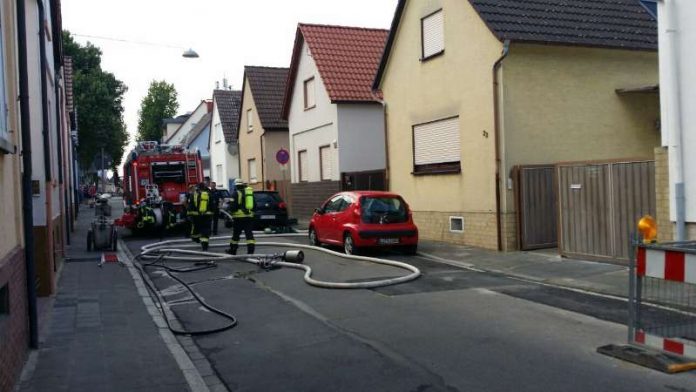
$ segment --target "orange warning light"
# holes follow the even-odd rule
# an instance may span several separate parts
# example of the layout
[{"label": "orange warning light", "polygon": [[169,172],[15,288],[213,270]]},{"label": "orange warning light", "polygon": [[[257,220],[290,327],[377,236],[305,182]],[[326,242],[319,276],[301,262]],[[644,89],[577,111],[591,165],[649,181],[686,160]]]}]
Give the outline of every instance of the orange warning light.
[{"label": "orange warning light", "polygon": [[644,243],[649,243],[656,242],[658,232],[657,228],[657,224],[654,218],[649,215],[644,215],[639,221],[637,227],[642,236]]}]

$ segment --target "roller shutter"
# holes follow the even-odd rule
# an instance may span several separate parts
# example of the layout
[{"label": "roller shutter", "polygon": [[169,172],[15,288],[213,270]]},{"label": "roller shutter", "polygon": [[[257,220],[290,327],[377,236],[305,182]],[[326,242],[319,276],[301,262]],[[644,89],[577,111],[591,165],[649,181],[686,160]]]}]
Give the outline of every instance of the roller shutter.
[{"label": "roller shutter", "polygon": [[414,134],[414,162],[416,166],[445,163],[460,162],[461,156],[459,117],[447,119],[414,126],[413,130]]},{"label": "roller shutter", "polygon": [[423,58],[427,58],[444,50],[444,19],[442,10],[441,10],[424,18],[422,21],[422,54]]}]

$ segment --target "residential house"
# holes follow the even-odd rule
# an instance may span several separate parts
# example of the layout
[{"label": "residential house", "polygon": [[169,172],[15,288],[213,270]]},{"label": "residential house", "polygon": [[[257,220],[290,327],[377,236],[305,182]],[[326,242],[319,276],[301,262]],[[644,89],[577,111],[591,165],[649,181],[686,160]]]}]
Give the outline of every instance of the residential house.
[{"label": "residential house", "polygon": [[288,68],[282,68],[246,66],[243,81],[239,137],[241,169],[241,177],[250,184],[256,190],[277,190],[285,200],[289,201],[288,197],[290,173],[288,164],[282,165],[277,161],[276,156],[281,150],[289,151],[288,122],[282,118],[282,109],[288,72]]},{"label": "residential house", "polygon": [[19,84],[17,79],[18,65],[16,34],[15,1],[3,0],[0,4],[0,47],[0,107],[7,106],[7,110],[0,110],[0,196],[3,201],[3,206],[0,210],[0,219],[3,223],[0,227],[0,391],[10,391],[18,378],[27,353],[29,336],[29,320],[28,316],[27,287],[22,195],[21,134],[18,104]]},{"label": "residential house", "polygon": [[232,189],[234,180],[240,177],[240,170],[238,136],[238,132],[241,98],[241,91],[223,90],[214,90],[213,95],[213,105],[210,135],[208,142],[210,154],[211,180],[215,181],[219,188]]},{"label": "residential house", "polygon": [[[70,119],[74,117],[70,82],[71,74],[70,63],[63,67],[60,2],[44,0],[21,2],[0,0],[0,140],[0,195],[3,201],[0,218],[6,224],[0,225],[0,391],[11,391],[18,379],[29,348],[38,346],[36,304],[36,288],[42,296],[51,294],[55,286],[55,271],[58,267],[67,235],[71,227],[73,213],[70,206],[74,203],[74,171],[70,170],[74,159],[75,140],[70,133],[71,127]],[[25,59],[27,67],[20,67]]]},{"label": "residential house", "polygon": [[32,151],[32,173],[34,238],[37,272],[37,289],[40,296],[47,296],[55,293],[55,276],[64,255],[66,236],[67,205],[71,203],[65,198],[70,196],[65,191],[69,179],[68,175],[71,149],[66,146],[70,132],[68,117],[66,112],[62,53],[60,1],[39,0],[26,2],[26,19],[29,96]]},{"label": "residential house", "polygon": [[658,18],[659,53],[662,144],[656,151],[657,214],[659,239],[664,241],[681,240],[696,240],[696,156],[693,152],[696,148],[696,113],[691,109],[696,103],[696,57],[690,44],[696,31],[693,21],[696,16],[696,2],[685,0],[667,0],[659,2],[644,0],[645,5],[655,7]]},{"label": "residential house", "polygon": [[[557,191],[568,192],[568,188],[554,188],[555,164],[562,162],[625,159],[652,160],[653,150],[659,143],[659,105],[657,95],[633,88],[657,84],[656,22],[636,0],[619,0],[608,2],[547,0],[540,2],[517,0],[399,0],[388,41],[373,87],[382,91],[386,104],[389,188],[403,195],[413,210],[422,238],[500,249],[517,249],[520,233],[517,208],[520,191],[516,170],[541,164],[549,168],[550,175],[540,191],[548,207],[543,224],[555,230],[558,207],[553,195]],[[573,182],[570,189],[583,196],[588,188]],[[604,217],[593,215],[597,226]],[[531,202],[522,205],[533,209]]]},{"label": "residential house", "polygon": [[189,118],[190,114],[184,114],[176,117],[164,119],[162,122],[162,140],[168,140],[181,126],[185,121]]},{"label": "residential house", "polygon": [[208,143],[210,136],[210,131],[212,116],[212,101],[211,104],[211,111],[203,116],[189,133],[183,143],[186,148],[192,151],[198,151],[201,156],[203,167],[204,177],[210,178],[211,174],[210,167],[210,152],[208,147]]},{"label": "residential house", "polygon": [[172,134],[167,137],[163,138],[165,144],[174,145],[183,144],[188,135],[204,116],[212,111],[212,100],[202,100],[193,112],[191,112],[185,120]]},{"label": "residential house", "polygon": [[307,220],[315,208],[332,194],[343,189],[384,189],[385,154],[384,113],[381,101],[372,91],[371,84],[377,69],[388,34],[387,30],[352,27],[298,24],[283,107],[283,117],[288,120],[290,140],[292,212],[300,220]]}]

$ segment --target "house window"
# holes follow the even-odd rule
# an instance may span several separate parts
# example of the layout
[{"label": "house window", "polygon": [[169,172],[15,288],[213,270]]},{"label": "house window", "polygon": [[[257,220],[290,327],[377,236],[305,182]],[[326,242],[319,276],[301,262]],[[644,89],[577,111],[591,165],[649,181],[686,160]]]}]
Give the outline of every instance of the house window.
[{"label": "house window", "polygon": [[307,152],[306,150],[302,150],[298,152],[298,166],[299,180],[300,182],[307,181],[308,181],[308,177],[307,156]]},{"label": "house window", "polygon": [[225,184],[225,182],[223,178],[223,166],[222,164],[218,164],[217,166],[216,164],[216,182]]},{"label": "house window", "polygon": [[4,42],[4,34],[0,33],[0,154],[5,153],[14,153],[15,149],[8,127],[8,123],[7,119],[8,113],[6,94],[6,81],[5,77],[6,73],[5,65]]},{"label": "house window", "polygon": [[248,162],[249,183],[254,183],[258,182],[257,175],[256,160],[254,159],[249,159]]},{"label": "house window", "polygon": [[454,117],[446,119],[439,120],[413,126],[413,136],[414,174],[456,173],[461,171],[460,161],[461,157],[459,117]]},{"label": "house window", "polygon": [[444,18],[442,9],[441,9],[421,19],[422,56],[423,60],[436,56],[444,52]]},{"label": "house window", "polygon": [[321,180],[331,180],[333,176],[332,159],[332,151],[330,146],[326,145],[319,148],[320,156],[320,176]]},{"label": "house window", "polygon": [[253,120],[252,109],[248,109],[246,113],[247,123],[247,131],[248,133],[253,131]]},{"label": "house window", "polygon": [[223,135],[222,128],[222,124],[220,123],[216,123],[214,127],[216,129],[214,130],[215,136],[215,143],[220,143],[222,139],[222,133]]},{"label": "house window", "polygon": [[316,78],[312,77],[304,81],[304,106],[305,110],[306,110],[316,107],[315,96],[315,79]]},{"label": "house window", "polygon": [[450,216],[449,219],[449,226],[450,226],[449,230],[450,232],[459,233],[463,233],[464,231],[464,221],[463,217]]}]

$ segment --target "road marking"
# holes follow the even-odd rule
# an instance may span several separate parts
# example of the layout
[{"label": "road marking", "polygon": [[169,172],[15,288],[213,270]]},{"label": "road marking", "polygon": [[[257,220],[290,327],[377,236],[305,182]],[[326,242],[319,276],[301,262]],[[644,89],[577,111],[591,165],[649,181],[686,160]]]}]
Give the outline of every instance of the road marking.
[{"label": "road marking", "polygon": [[[473,266],[472,264],[446,259],[423,252],[418,252],[418,256],[427,259],[449,265],[455,266],[472,271],[482,273],[495,273],[500,274],[509,279],[531,284],[535,284],[541,286],[559,289],[602,298],[616,300],[624,302],[628,302],[628,298],[624,297],[577,288],[544,282],[528,278],[512,275],[500,270],[484,270]],[[682,314],[694,317],[696,317],[696,313],[658,304],[643,301],[641,304],[647,306],[658,309]]]},{"label": "road marking", "polygon": [[118,252],[126,265],[134,281],[140,296],[154,322],[158,328],[160,336],[174,358],[178,366],[182,372],[192,392],[211,392],[200,373],[184,349],[170,330],[151,297],[149,291],[145,288],[145,284],[137,269],[132,262],[132,255],[123,240],[119,238],[118,243]]}]

